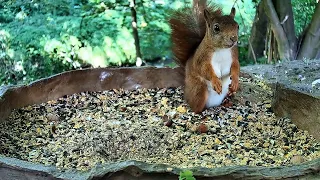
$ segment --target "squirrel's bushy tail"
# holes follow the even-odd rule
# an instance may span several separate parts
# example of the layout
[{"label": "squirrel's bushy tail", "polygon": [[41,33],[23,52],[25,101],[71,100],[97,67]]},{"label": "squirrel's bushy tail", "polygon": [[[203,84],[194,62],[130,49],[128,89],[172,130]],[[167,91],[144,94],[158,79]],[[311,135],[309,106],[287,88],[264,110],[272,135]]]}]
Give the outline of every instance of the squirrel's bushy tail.
[{"label": "squirrel's bushy tail", "polygon": [[181,66],[185,66],[187,61],[193,54],[201,42],[205,35],[206,29],[206,24],[204,16],[204,9],[207,9],[210,13],[220,15],[223,13],[216,5],[212,5],[208,6],[207,4],[207,0],[193,0],[193,7],[185,7],[175,11],[172,15],[169,22],[171,29],[172,53],[176,62]]}]

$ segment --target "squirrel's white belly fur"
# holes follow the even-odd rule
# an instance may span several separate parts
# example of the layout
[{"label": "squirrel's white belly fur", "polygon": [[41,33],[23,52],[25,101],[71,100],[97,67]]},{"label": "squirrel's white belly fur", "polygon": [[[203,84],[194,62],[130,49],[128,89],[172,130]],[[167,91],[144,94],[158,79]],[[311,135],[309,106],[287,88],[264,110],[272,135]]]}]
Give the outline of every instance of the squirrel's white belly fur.
[{"label": "squirrel's white belly fur", "polygon": [[206,103],[206,107],[208,108],[216,106],[219,106],[227,95],[227,94],[229,90],[229,86],[231,82],[230,75],[230,70],[232,62],[232,59],[231,48],[227,49],[222,49],[215,51],[211,60],[211,64],[217,77],[220,78],[222,86],[222,90],[221,94],[218,94],[212,87],[211,81],[207,81],[208,93],[208,98]]}]

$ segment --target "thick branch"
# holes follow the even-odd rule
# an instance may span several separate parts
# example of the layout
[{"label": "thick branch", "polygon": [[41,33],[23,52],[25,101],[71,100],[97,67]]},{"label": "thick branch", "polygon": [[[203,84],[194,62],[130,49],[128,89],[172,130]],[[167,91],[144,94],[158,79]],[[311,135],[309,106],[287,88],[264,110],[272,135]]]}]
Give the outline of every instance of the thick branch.
[{"label": "thick branch", "polygon": [[135,6],[136,4],[135,0],[131,0],[130,5],[131,11],[132,25],[133,35],[135,43],[136,53],[136,59],[141,58],[140,44],[139,39],[138,31],[137,26],[137,18]]},{"label": "thick branch", "polygon": [[299,53],[298,58],[298,59],[309,58],[311,59],[316,58],[320,48],[320,2],[318,2],[317,6],[314,13],[309,27],[306,34],[305,38],[303,39],[302,46]]},{"label": "thick branch", "polygon": [[251,30],[251,36],[250,34],[249,44],[248,59],[250,59],[254,58],[254,59],[263,57],[264,55],[265,46],[264,45],[266,40],[267,26],[267,17],[264,11],[263,7],[263,3],[260,2],[256,10],[256,14],[254,20]]},{"label": "thick branch", "polygon": [[263,0],[265,12],[268,17],[271,24],[271,28],[278,43],[278,49],[280,57],[280,59],[285,60],[291,60],[294,58],[291,56],[290,49],[290,48],[287,37],[284,31],[283,27],[282,27],[277,14],[275,10],[274,6],[271,0]]},{"label": "thick branch", "polygon": [[285,33],[287,37],[292,58],[293,57],[295,57],[297,52],[296,53],[296,48],[297,40],[295,32],[294,21],[292,5],[291,0],[273,0],[276,11]]}]

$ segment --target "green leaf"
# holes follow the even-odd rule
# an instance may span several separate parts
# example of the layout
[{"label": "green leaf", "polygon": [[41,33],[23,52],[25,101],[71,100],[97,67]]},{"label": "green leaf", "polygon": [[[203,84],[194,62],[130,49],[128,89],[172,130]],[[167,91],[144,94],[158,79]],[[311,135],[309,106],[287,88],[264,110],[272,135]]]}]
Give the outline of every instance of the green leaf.
[{"label": "green leaf", "polygon": [[187,170],[180,172],[179,180],[196,180],[193,176],[193,175],[192,171],[188,170]]}]

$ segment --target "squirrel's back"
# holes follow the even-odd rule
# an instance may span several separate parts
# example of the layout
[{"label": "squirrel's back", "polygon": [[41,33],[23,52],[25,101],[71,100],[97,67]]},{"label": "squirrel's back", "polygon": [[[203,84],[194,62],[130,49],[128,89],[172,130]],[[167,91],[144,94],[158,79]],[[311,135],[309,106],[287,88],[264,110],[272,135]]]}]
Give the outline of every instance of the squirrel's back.
[{"label": "squirrel's back", "polygon": [[221,16],[222,12],[220,8],[216,5],[212,5],[208,6],[206,0],[193,0],[193,7],[185,7],[175,11],[170,18],[169,22],[171,29],[172,51],[175,60],[180,66],[185,66],[188,59],[192,56],[204,37],[206,30],[206,24],[204,16],[204,9],[206,9],[212,14],[216,16]]}]

